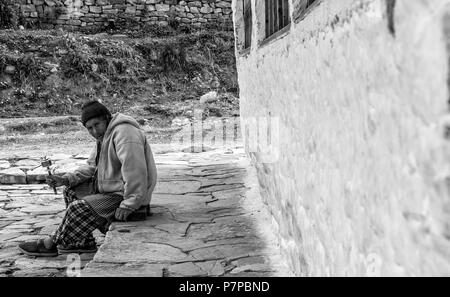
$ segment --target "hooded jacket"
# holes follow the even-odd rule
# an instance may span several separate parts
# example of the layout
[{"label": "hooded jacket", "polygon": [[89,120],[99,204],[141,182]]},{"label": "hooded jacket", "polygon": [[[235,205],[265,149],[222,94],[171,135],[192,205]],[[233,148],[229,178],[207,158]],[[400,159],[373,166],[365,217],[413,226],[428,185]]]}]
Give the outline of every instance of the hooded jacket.
[{"label": "hooded jacket", "polygon": [[75,172],[64,175],[69,179],[70,188],[82,183],[92,178],[96,169],[95,163],[99,144],[101,147],[97,169],[97,177],[99,193],[113,193],[122,195],[124,198],[119,207],[131,210],[136,210],[141,206],[149,205],[151,201],[151,196],[156,184],[157,176],[156,166],[150,146],[144,134],[136,120],[129,116],[124,115],[116,112],[113,116],[107,128],[102,142],[98,142],[87,162],[87,166],[79,167]]}]

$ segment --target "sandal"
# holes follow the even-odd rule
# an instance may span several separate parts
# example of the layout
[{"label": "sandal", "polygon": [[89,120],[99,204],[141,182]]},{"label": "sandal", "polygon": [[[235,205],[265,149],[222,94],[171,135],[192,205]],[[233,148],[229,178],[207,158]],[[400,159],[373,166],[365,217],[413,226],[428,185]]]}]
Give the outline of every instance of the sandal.
[{"label": "sandal", "polygon": [[57,249],[60,254],[67,254],[76,253],[80,254],[85,253],[96,253],[97,251],[97,247],[96,245],[78,246],[67,246],[59,245],[58,244]]},{"label": "sandal", "polygon": [[34,241],[24,242],[20,244],[19,245],[19,249],[24,253],[27,255],[31,256],[40,257],[54,257],[58,255],[58,251],[56,247],[57,246],[54,246],[50,249],[46,248],[44,244],[44,239],[40,239],[36,241]]}]

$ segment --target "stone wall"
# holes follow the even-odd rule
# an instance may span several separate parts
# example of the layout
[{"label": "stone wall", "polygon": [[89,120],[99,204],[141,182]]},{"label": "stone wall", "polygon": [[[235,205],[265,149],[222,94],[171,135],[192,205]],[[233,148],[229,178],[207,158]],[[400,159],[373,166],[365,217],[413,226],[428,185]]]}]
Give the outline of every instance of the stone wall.
[{"label": "stone wall", "polygon": [[231,0],[187,0],[183,1],[177,0],[64,0],[21,0],[14,3],[20,10],[24,22],[33,25],[39,24],[39,26],[46,28],[62,27],[68,29],[76,30],[83,29],[102,28],[113,25],[118,26],[140,25],[147,24],[165,26],[172,22],[180,25],[200,27],[207,25],[214,25],[224,28],[232,28],[232,21]]},{"label": "stone wall", "polygon": [[[263,198],[271,211],[274,223],[278,229],[280,246],[293,271],[301,276],[401,276],[450,275],[450,195],[449,191],[450,159],[448,100],[448,55],[444,33],[444,15],[448,10],[449,0],[357,0],[319,1],[299,18],[291,14],[291,25],[271,40],[264,39],[264,1],[252,0],[253,20],[252,45],[249,50],[242,50],[242,31],[241,0],[233,0],[236,36],[236,51],[241,103],[242,126],[247,151],[257,168]],[[290,7],[296,7],[297,0],[290,0]]]}]

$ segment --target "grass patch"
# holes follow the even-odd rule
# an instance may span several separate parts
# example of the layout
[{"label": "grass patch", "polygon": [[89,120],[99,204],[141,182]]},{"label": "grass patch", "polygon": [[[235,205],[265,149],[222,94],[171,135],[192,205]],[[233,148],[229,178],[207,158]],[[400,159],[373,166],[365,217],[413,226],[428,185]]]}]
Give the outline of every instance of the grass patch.
[{"label": "grass patch", "polygon": [[[6,68],[13,66],[14,72],[0,77],[0,81],[10,79],[5,88],[0,89],[0,117],[48,116],[78,114],[84,102],[94,99],[100,99],[115,111],[128,112],[134,105],[142,106],[142,112],[147,112],[148,117],[168,117],[180,114],[177,110],[170,114],[166,114],[154,109],[155,104],[170,104],[181,102],[189,105],[207,92],[215,90],[227,97],[238,97],[238,87],[234,53],[234,39],[233,32],[210,30],[190,31],[185,28],[179,29],[166,28],[152,31],[126,31],[129,37],[104,33],[93,35],[86,35],[79,33],[70,33],[59,30],[0,30],[0,74],[5,72]],[[239,109],[235,101],[229,101],[226,110]]]}]

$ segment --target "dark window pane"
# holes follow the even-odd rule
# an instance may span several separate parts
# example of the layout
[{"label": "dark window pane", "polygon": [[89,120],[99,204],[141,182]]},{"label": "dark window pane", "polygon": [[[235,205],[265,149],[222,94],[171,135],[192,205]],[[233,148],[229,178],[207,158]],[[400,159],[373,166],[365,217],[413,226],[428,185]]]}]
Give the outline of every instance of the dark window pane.
[{"label": "dark window pane", "polygon": [[250,0],[244,0],[244,23],[245,31],[244,44],[244,48],[249,48],[251,45],[252,25],[252,13],[251,9]]},{"label": "dark window pane", "polygon": [[284,23],[283,9],[283,5],[284,1],[282,0],[278,0],[277,14],[278,16],[279,25],[279,29],[283,28],[285,26]]},{"label": "dark window pane", "polygon": [[274,9],[274,0],[269,0],[270,4],[270,28],[269,35],[272,35],[274,33],[275,29],[275,19],[274,17],[275,15],[273,11]]},{"label": "dark window pane", "polygon": [[284,22],[284,26],[287,26],[290,22],[289,8],[289,4],[288,2],[284,2],[283,10]]},{"label": "dark window pane", "polygon": [[290,23],[289,6],[289,0],[265,0],[266,7],[265,5],[266,27],[266,38],[272,35],[278,31],[282,29]]},{"label": "dark window pane", "polygon": [[270,9],[269,5],[269,0],[265,0],[265,8],[266,14],[265,12],[266,24],[266,37],[269,36],[270,20],[269,13]]}]

